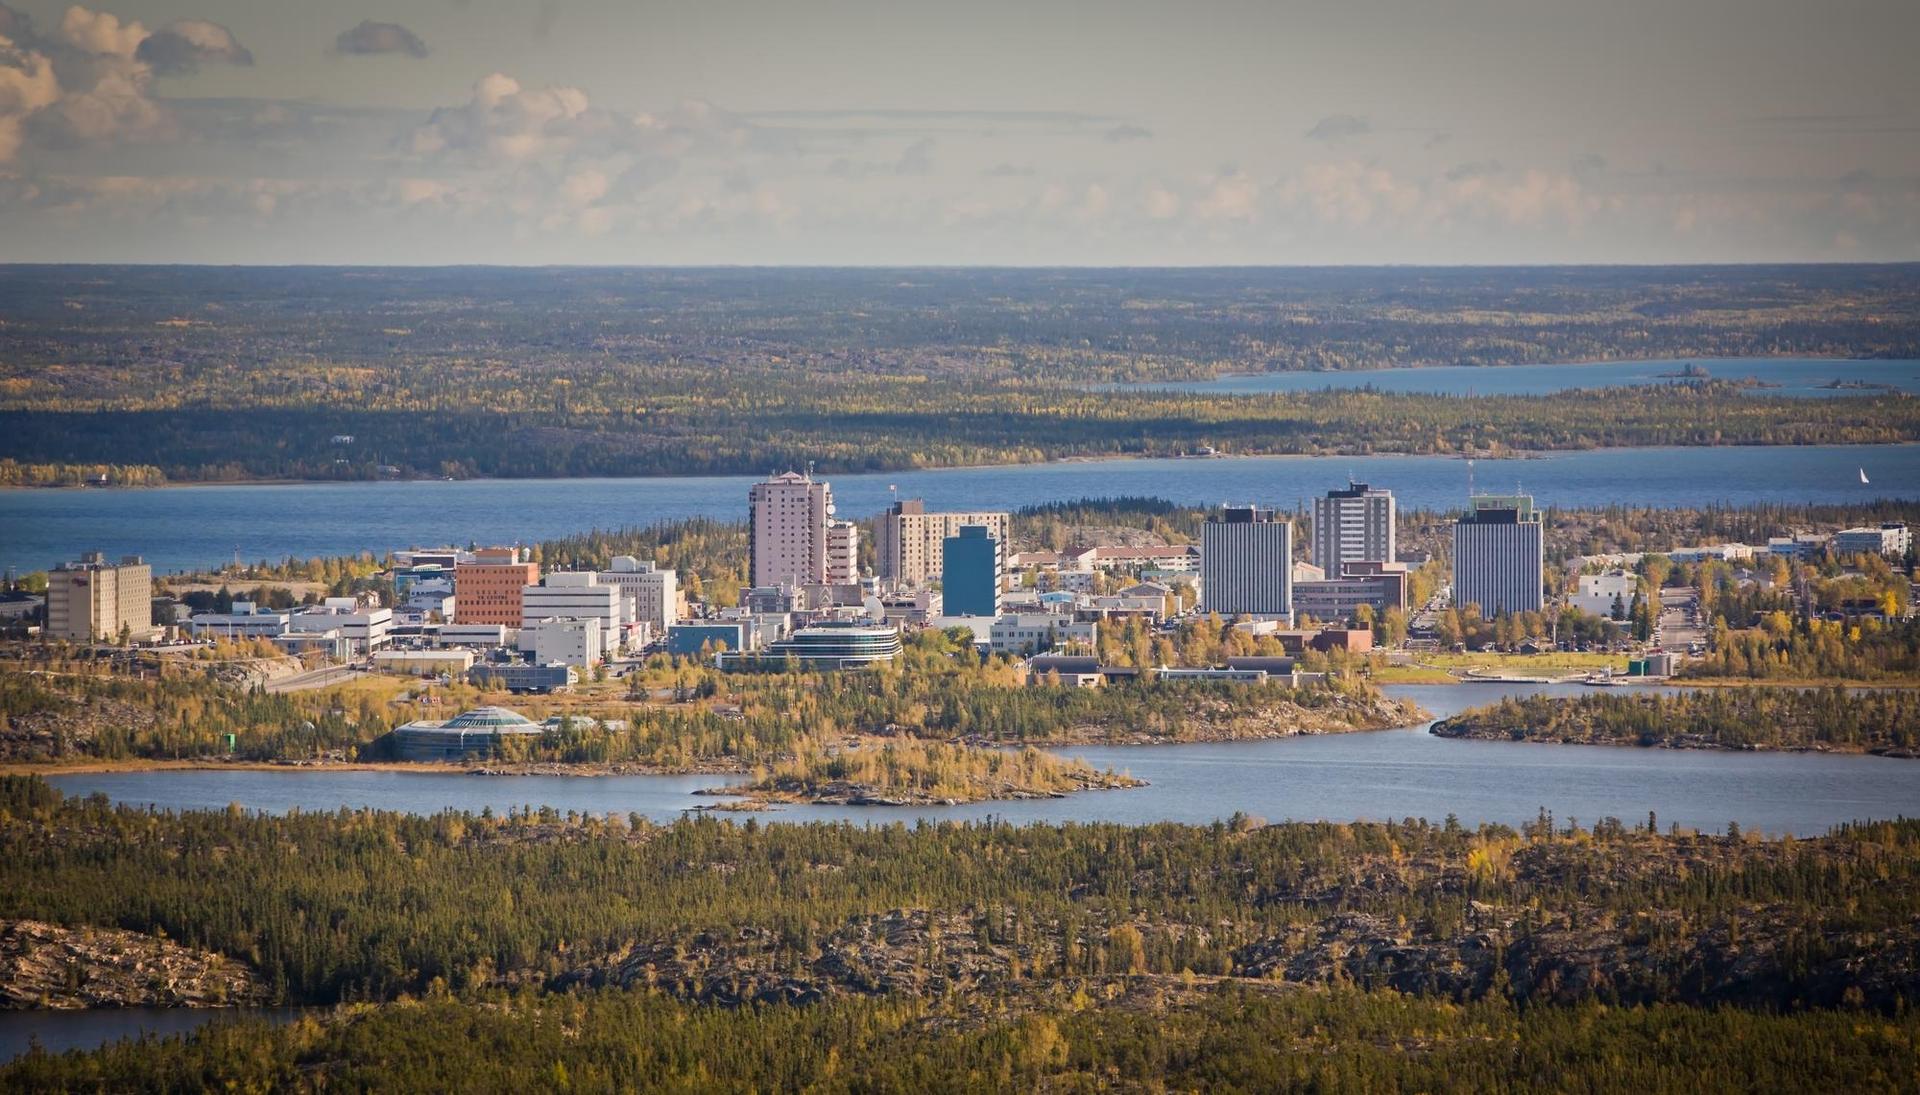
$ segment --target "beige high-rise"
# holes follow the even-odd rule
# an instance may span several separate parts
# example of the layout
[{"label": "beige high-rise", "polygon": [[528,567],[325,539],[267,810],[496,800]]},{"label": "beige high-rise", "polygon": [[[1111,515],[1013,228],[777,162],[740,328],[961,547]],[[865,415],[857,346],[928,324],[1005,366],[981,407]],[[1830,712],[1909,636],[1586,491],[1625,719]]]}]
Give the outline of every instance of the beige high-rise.
[{"label": "beige high-rise", "polygon": [[901,587],[923,586],[941,577],[944,561],[944,544],[947,538],[959,535],[963,526],[982,526],[1003,545],[1009,542],[1010,516],[1004,512],[926,512],[924,500],[899,500],[880,518],[876,532],[877,573],[881,579]]},{"label": "beige high-rise", "polygon": [[124,630],[132,640],[149,641],[157,631],[152,625],[151,569],[140,556],[123,556],[119,564],[108,564],[100,553],[88,553],[79,561],[62,564],[49,572],[47,602],[47,636],[74,642],[117,641]]}]

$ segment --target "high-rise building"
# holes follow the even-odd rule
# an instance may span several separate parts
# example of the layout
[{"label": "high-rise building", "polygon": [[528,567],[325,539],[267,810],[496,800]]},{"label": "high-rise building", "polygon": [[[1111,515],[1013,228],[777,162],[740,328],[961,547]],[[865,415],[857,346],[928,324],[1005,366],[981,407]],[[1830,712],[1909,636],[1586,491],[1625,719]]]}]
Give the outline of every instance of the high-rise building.
[{"label": "high-rise building", "polygon": [[895,501],[877,523],[875,538],[877,576],[884,582],[903,588],[922,587],[943,573],[943,552],[946,539],[957,535],[963,526],[983,526],[1003,547],[1009,542],[1010,516],[1004,512],[928,512],[922,499]]},{"label": "high-rise building", "polygon": [[516,628],[522,625],[522,590],[541,581],[539,565],[525,560],[520,550],[515,548],[487,548],[476,551],[472,560],[458,561],[455,566],[455,623],[495,625]]},{"label": "high-rise building", "polygon": [[140,556],[123,556],[118,564],[108,564],[102,554],[93,551],[78,561],[57,565],[48,575],[46,632],[50,637],[76,642],[117,641],[124,631],[129,639],[147,642],[157,633],[152,623],[151,569]]},{"label": "high-rise building", "polygon": [[652,561],[629,556],[617,556],[611,560],[612,569],[598,575],[600,583],[617,586],[634,601],[636,621],[648,624],[657,637],[679,621],[679,596],[676,573],[673,569],[657,567]]},{"label": "high-rise building", "polygon": [[1290,521],[1272,510],[1248,505],[1226,507],[1202,526],[1201,563],[1201,610],[1226,617],[1241,616],[1287,618],[1292,612],[1292,530]]},{"label": "high-rise building", "polygon": [[1351,482],[1346,489],[1330,491],[1313,501],[1312,560],[1329,579],[1341,577],[1345,563],[1364,562],[1394,563],[1396,548],[1395,521],[1395,501],[1391,491]]},{"label": "high-rise building", "polygon": [[755,587],[794,586],[828,581],[829,528],[833,523],[834,509],[830,487],[802,473],[788,472],[751,485],[750,492],[750,584]]},{"label": "high-rise building", "polygon": [[997,617],[1000,613],[1002,560],[1002,544],[985,525],[965,525],[953,536],[946,538],[943,545],[942,593],[943,615]]},{"label": "high-rise building", "polygon": [[859,582],[859,528],[853,522],[836,520],[829,523],[826,532],[826,563],[825,582],[829,584],[849,584]]},{"label": "high-rise building", "polygon": [[1453,538],[1453,602],[1457,607],[1477,603],[1483,616],[1490,619],[1500,614],[1541,610],[1543,603],[1544,554],[1542,521],[1529,495],[1472,496],[1468,513],[1456,523]]}]

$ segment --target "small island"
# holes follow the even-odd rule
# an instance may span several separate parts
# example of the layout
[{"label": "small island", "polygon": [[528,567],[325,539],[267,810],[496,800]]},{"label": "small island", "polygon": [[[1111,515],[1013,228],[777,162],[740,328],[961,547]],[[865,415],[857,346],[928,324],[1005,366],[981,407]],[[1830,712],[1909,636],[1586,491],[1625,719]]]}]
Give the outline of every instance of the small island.
[{"label": "small island", "polygon": [[1907,690],[1856,691],[1834,687],[1814,689],[1755,687],[1742,689],[1630,694],[1590,694],[1571,699],[1540,696],[1508,698],[1433,724],[1431,734],[1451,738],[1700,749],[1865,753],[1908,758],[1920,757],[1920,693]]},{"label": "small island", "polygon": [[1016,750],[985,748],[938,741],[857,739],[854,743],[830,747],[808,742],[790,758],[756,770],[752,781],[703,793],[744,796],[751,802],[801,802],[819,804],[892,806],[949,805],[978,801],[1059,798],[1078,791],[1143,787],[1146,782],[1110,770],[1100,771],[1076,759],[1060,757],[1030,746]]}]

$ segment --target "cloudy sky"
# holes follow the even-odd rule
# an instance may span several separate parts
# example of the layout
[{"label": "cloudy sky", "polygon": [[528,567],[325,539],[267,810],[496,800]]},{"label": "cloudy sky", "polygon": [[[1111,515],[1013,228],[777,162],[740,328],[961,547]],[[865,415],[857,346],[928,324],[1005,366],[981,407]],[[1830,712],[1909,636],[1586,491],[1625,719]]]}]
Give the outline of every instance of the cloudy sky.
[{"label": "cloudy sky", "polygon": [[1920,3],[1915,0],[948,0],[99,0],[100,7],[0,1],[0,261],[452,263],[1200,264],[1920,260]]}]

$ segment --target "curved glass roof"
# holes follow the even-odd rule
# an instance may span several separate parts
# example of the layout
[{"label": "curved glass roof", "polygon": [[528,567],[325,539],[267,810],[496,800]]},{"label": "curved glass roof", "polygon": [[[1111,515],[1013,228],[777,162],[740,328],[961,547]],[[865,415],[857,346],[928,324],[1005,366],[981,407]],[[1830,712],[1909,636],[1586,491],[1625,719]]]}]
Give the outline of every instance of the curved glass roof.
[{"label": "curved glass roof", "polygon": [[444,729],[494,729],[535,725],[528,718],[512,710],[496,706],[485,706],[466,711],[444,724]]}]

